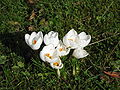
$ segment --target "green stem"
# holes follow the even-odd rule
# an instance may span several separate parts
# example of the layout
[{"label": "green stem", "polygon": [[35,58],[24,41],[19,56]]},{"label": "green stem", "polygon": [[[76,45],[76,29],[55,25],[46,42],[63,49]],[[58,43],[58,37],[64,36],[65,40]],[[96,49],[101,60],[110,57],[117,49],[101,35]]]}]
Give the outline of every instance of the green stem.
[{"label": "green stem", "polygon": [[73,67],[73,74],[74,76],[76,72],[75,68],[75,64]]},{"label": "green stem", "polygon": [[60,71],[61,70],[57,69],[58,78],[60,78]]}]

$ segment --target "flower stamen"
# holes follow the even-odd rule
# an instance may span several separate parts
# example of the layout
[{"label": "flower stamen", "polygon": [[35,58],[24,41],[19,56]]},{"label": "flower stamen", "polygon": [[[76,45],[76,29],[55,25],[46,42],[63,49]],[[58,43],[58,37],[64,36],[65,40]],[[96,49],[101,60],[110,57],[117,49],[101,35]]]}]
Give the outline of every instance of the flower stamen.
[{"label": "flower stamen", "polygon": [[36,44],[37,42],[37,40],[33,40],[33,42],[31,43]]},{"label": "flower stamen", "polygon": [[73,41],[75,40],[72,39],[67,39]]},{"label": "flower stamen", "polygon": [[58,66],[60,65],[58,64],[60,63],[56,62],[54,63],[53,64],[53,65]]},{"label": "flower stamen", "polygon": [[60,53],[61,51],[65,51],[64,50],[63,48],[59,48]]},{"label": "flower stamen", "polygon": [[52,59],[52,55],[51,57],[49,53],[45,54],[45,56],[49,57],[51,59]]},{"label": "flower stamen", "polygon": [[72,38],[68,39],[69,40],[74,42],[76,40],[74,39],[70,39]]}]

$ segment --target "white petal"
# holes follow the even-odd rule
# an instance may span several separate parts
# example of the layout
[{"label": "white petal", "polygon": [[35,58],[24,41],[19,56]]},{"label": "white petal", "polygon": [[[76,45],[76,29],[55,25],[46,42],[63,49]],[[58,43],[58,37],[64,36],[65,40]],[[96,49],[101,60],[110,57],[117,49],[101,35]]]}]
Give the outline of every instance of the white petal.
[{"label": "white petal", "polygon": [[64,45],[62,41],[60,39],[59,44],[59,46]]},{"label": "white petal", "polygon": [[29,34],[25,34],[25,42],[29,45],[28,41],[30,37],[30,35]]},{"label": "white petal", "polygon": [[47,45],[52,44],[56,47],[59,43],[58,33],[53,31],[50,32],[44,36],[44,43]]},{"label": "white petal", "polygon": [[50,31],[48,34],[48,36],[51,36],[54,32],[55,31]]},{"label": "white petal", "polygon": [[45,45],[49,45],[50,43],[49,38],[47,34],[45,34],[44,39],[44,41]]},{"label": "white petal", "polygon": [[70,44],[66,36],[64,36],[63,39],[64,46],[65,45],[68,47],[70,47]]},{"label": "white petal", "polygon": [[51,37],[55,37],[59,34],[57,32],[53,32],[51,35]]},{"label": "white petal", "polygon": [[[57,55],[55,47],[51,44],[47,46],[44,46],[41,52],[40,53],[40,58],[44,61],[50,62],[48,63],[54,62],[58,59],[58,55]],[[47,57],[45,54],[50,54],[50,55],[52,58]]]},{"label": "white petal", "polygon": [[50,37],[51,37],[50,40],[51,44],[52,44],[56,47],[59,43],[58,32],[54,32]]},{"label": "white petal", "polygon": [[44,56],[44,52],[42,50],[40,53],[40,58],[45,62],[46,61]]},{"label": "white petal", "polygon": [[79,45],[84,48],[85,47],[89,44],[91,40],[91,36],[89,35],[87,40],[80,40]]},{"label": "white petal", "polygon": [[77,32],[73,29],[72,29],[66,34],[70,36],[71,35],[77,35]]},{"label": "white petal", "polygon": [[50,45],[44,46],[42,50],[43,51],[46,53],[49,53],[47,52],[52,53],[55,49],[55,48],[51,43]]},{"label": "white petal", "polygon": [[58,61],[56,61],[59,65],[60,66],[55,66],[54,63],[56,62],[50,63],[50,64],[52,68],[57,69],[61,69],[63,67],[63,63],[62,65],[60,58]]},{"label": "white petal", "polygon": [[46,61],[50,63],[55,62],[60,59],[59,57],[56,49],[53,49],[50,54],[51,54],[52,58],[53,59],[47,58],[46,57]]},{"label": "white petal", "polygon": [[32,32],[32,34],[30,36],[29,41],[28,39],[29,45],[33,45],[32,44],[33,37],[34,39],[36,36],[36,32]]},{"label": "white petal", "polygon": [[65,56],[66,55],[68,55],[70,51],[70,48],[67,48]]},{"label": "white petal", "polygon": [[34,50],[38,50],[39,49],[41,45],[43,40],[41,39],[43,38],[39,38],[37,42],[35,43],[37,44],[31,45],[32,50],[33,49]]},{"label": "white petal", "polygon": [[43,40],[43,34],[40,30],[37,34],[37,36],[42,38]]},{"label": "white petal", "polygon": [[63,42],[67,47],[71,47],[72,49],[76,48],[76,40],[78,37],[77,32],[73,29],[71,29],[63,38]]},{"label": "white petal", "polygon": [[45,57],[45,54],[50,53],[50,54],[54,52],[55,49],[53,45],[51,44],[47,46],[44,46],[43,48],[41,52],[40,50],[40,57],[43,61],[47,61],[48,58]]},{"label": "white petal", "polygon": [[47,57],[45,57],[46,62],[51,63],[58,61],[59,57],[58,57],[51,59]]},{"label": "white petal", "polygon": [[59,43],[59,40],[57,36],[55,39],[54,37],[52,41],[51,39],[51,44],[53,44],[55,48]]},{"label": "white petal", "polygon": [[82,32],[78,35],[80,39],[86,39],[87,36],[85,32]]},{"label": "white petal", "polygon": [[85,32],[81,32],[78,36],[79,36],[79,46],[83,47],[87,46],[90,42],[91,40],[91,36],[90,35],[86,35],[86,33]]},{"label": "white petal", "polygon": [[[63,44],[61,40],[60,40],[59,44],[56,49],[57,49],[57,52],[59,56],[63,56],[67,55],[70,51],[70,48],[68,48]],[[63,49],[61,52],[60,49]]]},{"label": "white petal", "polygon": [[51,67],[55,69],[60,69],[64,66],[63,65],[62,62],[60,66],[54,66],[52,62],[51,65]]},{"label": "white petal", "polygon": [[31,47],[34,51],[35,50],[39,49],[42,43],[43,39],[43,35],[41,31],[39,32],[38,32],[34,38],[37,42],[35,43],[37,44],[32,44]]},{"label": "white petal", "polygon": [[87,43],[89,44],[91,40],[91,35],[88,35],[87,38]]},{"label": "white petal", "polygon": [[47,45],[52,44],[56,47],[57,46],[59,42],[58,33],[53,31],[50,31],[49,33],[44,36],[44,43]]},{"label": "white petal", "polygon": [[86,51],[86,50],[79,48],[77,49],[75,49],[73,53],[73,56],[77,58],[78,59],[83,58],[89,55]]},{"label": "white petal", "polygon": [[70,48],[73,49],[78,48],[78,43],[73,41],[69,41],[70,45]]},{"label": "white petal", "polygon": [[67,51],[62,51],[58,53],[60,57],[63,56],[67,55],[68,53],[69,55],[70,49]]}]

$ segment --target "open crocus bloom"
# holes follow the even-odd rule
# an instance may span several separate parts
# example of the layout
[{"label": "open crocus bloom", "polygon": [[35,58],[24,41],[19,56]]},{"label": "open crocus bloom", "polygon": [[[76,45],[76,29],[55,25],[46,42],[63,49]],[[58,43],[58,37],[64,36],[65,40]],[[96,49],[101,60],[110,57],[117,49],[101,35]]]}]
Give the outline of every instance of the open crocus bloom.
[{"label": "open crocus bloom", "polygon": [[91,40],[91,36],[90,35],[86,35],[86,33],[85,32],[81,32],[78,36],[79,36],[79,46],[83,48],[89,44]]},{"label": "open crocus bloom", "polygon": [[63,44],[61,40],[60,41],[56,49],[57,49],[57,52],[59,56],[64,56],[68,54],[69,54],[70,50],[70,48],[68,48]]},{"label": "open crocus bloom", "polygon": [[75,49],[73,52],[73,56],[77,58],[78,59],[83,58],[89,55],[86,51],[87,50],[85,50],[80,47],[80,48]]},{"label": "open crocus bloom", "polygon": [[72,48],[70,49],[74,49],[78,47],[78,44],[79,38],[76,31],[73,29],[71,29],[63,38],[63,42],[66,46]]},{"label": "open crocus bloom", "polygon": [[52,44],[56,47],[59,43],[58,32],[50,31],[49,33],[44,36],[44,43],[47,45]]},{"label": "open crocus bloom", "polygon": [[63,65],[60,59],[59,58],[56,62],[50,63],[51,67],[56,69],[60,69],[64,66]]},{"label": "open crocus bloom", "polygon": [[57,61],[59,58],[57,51],[54,46],[55,45],[49,44],[51,45],[44,46],[41,52],[40,53],[40,58],[44,61],[51,63]]},{"label": "open crocus bloom", "polygon": [[42,43],[43,39],[43,35],[41,31],[37,33],[36,32],[32,32],[32,34],[31,35],[27,34],[25,34],[25,42],[34,50],[35,50],[39,49]]}]

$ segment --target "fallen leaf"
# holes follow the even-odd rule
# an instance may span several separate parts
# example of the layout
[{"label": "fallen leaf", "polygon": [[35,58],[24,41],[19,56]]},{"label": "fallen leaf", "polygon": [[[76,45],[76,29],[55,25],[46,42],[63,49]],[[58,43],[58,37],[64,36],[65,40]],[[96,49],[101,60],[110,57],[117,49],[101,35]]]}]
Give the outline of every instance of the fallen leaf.
[{"label": "fallen leaf", "polygon": [[112,77],[119,78],[120,78],[120,72],[108,72],[104,71],[105,74]]},{"label": "fallen leaf", "polygon": [[39,24],[41,25],[48,26],[48,21],[44,20],[46,19],[44,18],[40,20]]},{"label": "fallen leaf", "polygon": [[34,10],[33,10],[30,17],[29,18],[30,21],[34,19],[36,15]]},{"label": "fallen leaf", "polygon": [[20,25],[20,23],[16,21],[8,21],[9,24],[14,25]]},{"label": "fallen leaf", "polygon": [[101,80],[106,81],[109,83],[113,82],[114,81],[110,78],[104,75],[101,75],[100,78]]},{"label": "fallen leaf", "polygon": [[35,30],[34,25],[33,27],[32,25],[28,27],[28,31],[34,31]]},{"label": "fallen leaf", "polygon": [[74,4],[75,5],[79,5],[83,3],[79,1],[72,4]]},{"label": "fallen leaf", "polygon": [[27,3],[34,4],[34,1],[32,0],[26,0],[29,2]]}]

